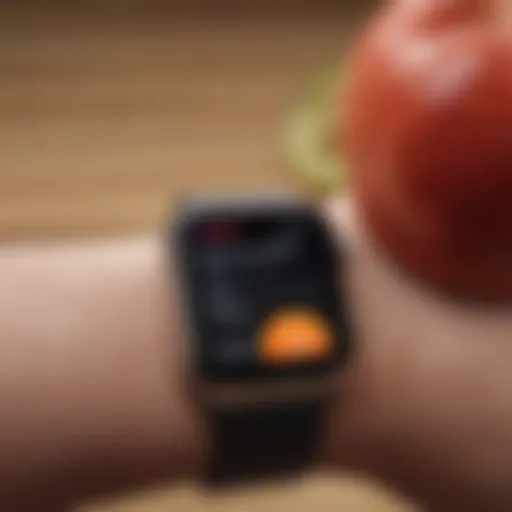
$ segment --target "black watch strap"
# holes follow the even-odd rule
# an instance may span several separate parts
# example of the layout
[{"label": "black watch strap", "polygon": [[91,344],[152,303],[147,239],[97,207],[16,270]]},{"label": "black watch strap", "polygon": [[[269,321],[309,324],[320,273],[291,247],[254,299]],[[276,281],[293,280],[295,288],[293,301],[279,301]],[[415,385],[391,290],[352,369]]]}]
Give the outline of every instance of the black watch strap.
[{"label": "black watch strap", "polygon": [[313,462],[318,448],[318,435],[324,407],[321,401],[289,404],[276,404],[261,406],[252,405],[235,409],[215,411],[212,415],[213,429],[216,452],[208,482],[213,485],[219,485],[270,478],[291,476],[310,466]]}]

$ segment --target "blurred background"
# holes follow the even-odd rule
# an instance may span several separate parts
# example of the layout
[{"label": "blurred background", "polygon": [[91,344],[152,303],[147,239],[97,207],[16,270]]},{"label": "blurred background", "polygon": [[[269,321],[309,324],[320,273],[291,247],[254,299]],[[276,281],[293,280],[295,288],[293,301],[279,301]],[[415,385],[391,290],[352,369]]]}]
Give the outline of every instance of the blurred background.
[{"label": "blurred background", "polygon": [[[195,192],[228,192],[294,189],[313,193],[314,186],[300,174],[300,164],[283,149],[287,112],[300,102],[302,86],[320,69],[342,67],[346,49],[373,6],[371,0],[92,0],[58,1],[22,0],[0,3],[0,242],[27,238],[72,237],[140,232],[159,227],[177,199]],[[383,490],[353,478],[331,479],[319,476],[302,485],[281,489],[245,490],[211,501],[192,488],[149,490],[108,502],[83,506],[81,512],[117,512],[178,510],[184,512],[285,511],[409,512],[414,509]],[[340,184],[330,181],[321,193],[332,192]]]}]

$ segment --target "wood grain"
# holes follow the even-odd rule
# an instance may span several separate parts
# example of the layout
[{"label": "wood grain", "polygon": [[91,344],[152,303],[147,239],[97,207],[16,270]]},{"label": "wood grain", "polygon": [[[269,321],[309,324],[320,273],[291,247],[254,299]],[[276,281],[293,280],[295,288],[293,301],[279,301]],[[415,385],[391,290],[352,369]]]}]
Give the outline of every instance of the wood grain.
[{"label": "wood grain", "polygon": [[159,222],[175,200],[191,192],[252,190],[294,186],[278,158],[277,143],[281,116],[299,90],[301,79],[314,69],[338,59],[352,25],[342,20],[319,23],[264,23],[248,20],[231,25],[196,22],[177,25],[128,25],[114,30],[77,28],[74,33],[38,32],[36,36],[7,31],[0,34],[0,238],[77,234],[149,229]]}]

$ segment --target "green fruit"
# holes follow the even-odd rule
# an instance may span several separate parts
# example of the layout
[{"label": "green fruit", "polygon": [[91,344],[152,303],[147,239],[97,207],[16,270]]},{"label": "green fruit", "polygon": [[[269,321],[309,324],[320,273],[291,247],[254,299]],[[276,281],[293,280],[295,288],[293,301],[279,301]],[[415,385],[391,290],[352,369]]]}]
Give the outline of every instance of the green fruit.
[{"label": "green fruit", "polygon": [[339,118],[340,110],[338,103],[344,83],[343,73],[338,70],[329,69],[316,75],[302,97],[287,116],[284,127],[283,148],[286,159],[293,169],[313,192],[327,195],[344,189],[345,164],[342,151],[340,138],[337,133],[336,126]]}]

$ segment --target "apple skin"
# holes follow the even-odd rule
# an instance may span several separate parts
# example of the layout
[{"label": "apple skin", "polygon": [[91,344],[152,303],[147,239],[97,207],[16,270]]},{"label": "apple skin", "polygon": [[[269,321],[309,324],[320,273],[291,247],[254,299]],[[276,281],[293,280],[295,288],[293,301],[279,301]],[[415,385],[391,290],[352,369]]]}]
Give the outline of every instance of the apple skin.
[{"label": "apple skin", "polygon": [[348,93],[343,137],[350,166],[350,178],[357,207],[375,243],[400,266],[430,285],[461,298],[489,301],[510,301],[512,297],[512,38],[501,17],[482,17],[480,7],[467,0],[434,0],[429,1],[404,0],[389,3],[370,23],[354,51]]}]

